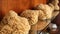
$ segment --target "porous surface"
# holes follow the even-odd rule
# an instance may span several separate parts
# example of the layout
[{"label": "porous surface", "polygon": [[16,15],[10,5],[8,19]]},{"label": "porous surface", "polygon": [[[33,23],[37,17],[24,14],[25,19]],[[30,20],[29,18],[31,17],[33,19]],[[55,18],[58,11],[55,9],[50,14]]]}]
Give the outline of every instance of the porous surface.
[{"label": "porous surface", "polygon": [[18,16],[16,12],[15,14],[15,12],[11,10],[12,11],[10,11],[5,15],[0,24],[0,34],[28,34],[30,29],[30,26],[28,20],[26,18]]}]

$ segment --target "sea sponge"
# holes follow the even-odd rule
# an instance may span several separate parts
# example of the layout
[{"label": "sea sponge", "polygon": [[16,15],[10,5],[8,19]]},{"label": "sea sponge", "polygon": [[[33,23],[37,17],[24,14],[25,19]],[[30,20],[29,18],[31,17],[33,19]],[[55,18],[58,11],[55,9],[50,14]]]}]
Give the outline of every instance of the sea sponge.
[{"label": "sea sponge", "polygon": [[[42,10],[46,17],[46,19],[51,19],[52,17],[52,13],[54,9],[48,5],[46,4],[41,4],[36,7],[36,8],[40,10]],[[41,16],[41,15],[40,14],[40,16]],[[39,17],[39,19],[40,19],[40,18]]]},{"label": "sea sponge", "polygon": [[20,16],[27,18],[29,21],[30,25],[36,24],[38,20],[39,10],[25,10],[27,11],[23,11]]},{"label": "sea sponge", "polygon": [[60,0],[49,0],[52,1],[48,4],[52,4],[54,6],[54,10],[59,10],[59,5],[58,7],[59,1]]},{"label": "sea sponge", "polygon": [[37,22],[38,23],[31,26],[30,34],[32,34],[39,33],[36,31],[41,31],[47,27],[47,26],[50,22],[50,20],[46,21],[42,21],[40,20]]},{"label": "sea sponge", "polygon": [[2,24],[4,25],[0,25],[0,26],[4,26],[0,28],[0,33],[3,34],[28,34],[30,29],[30,26],[28,20],[26,18],[18,16],[16,12],[15,14],[15,12],[11,10],[11,11],[8,12],[4,17],[1,22],[1,24]]},{"label": "sea sponge", "polygon": [[[52,21],[59,13],[59,9],[60,9],[58,5],[59,4],[59,0],[50,0],[53,2],[49,3],[49,5],[50,7],[51,5],[54,10],[52,14]],[[55,8],[53,8],[53,7],[54,7]]]},{"label": "sea sponge", "polygon": [[46,20],[46,15],[41,9],[39,12],[39,17],[38,15],[39,20]]}]

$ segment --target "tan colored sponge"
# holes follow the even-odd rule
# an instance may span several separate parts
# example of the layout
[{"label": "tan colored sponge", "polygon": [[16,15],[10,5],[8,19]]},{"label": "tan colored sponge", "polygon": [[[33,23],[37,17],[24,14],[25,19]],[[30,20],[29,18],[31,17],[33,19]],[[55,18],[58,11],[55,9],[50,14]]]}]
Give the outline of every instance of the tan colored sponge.
[{"label": "tan colored sponge", "polygon": [[[11,11],[8,12],[4,17],[1,22],[0,27],[0,34],[28,34],[30,29],[30,26],[28,20],[26,18],[18,16],[16,12],[15,14],[15,12],[11,10]],[[2,27],[1,28],[1,26],[2,26]]]}]

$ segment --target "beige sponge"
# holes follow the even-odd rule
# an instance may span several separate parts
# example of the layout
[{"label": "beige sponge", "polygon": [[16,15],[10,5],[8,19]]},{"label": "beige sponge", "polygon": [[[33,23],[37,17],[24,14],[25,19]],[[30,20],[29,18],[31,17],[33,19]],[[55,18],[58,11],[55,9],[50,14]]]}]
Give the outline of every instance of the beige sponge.
[{"label": "beige sponge", "polygon": [[27,18],[29,21],[30,25],[36,24],[38,20],[39,11],[37,10],[25,10],[27,11],[23,11],[20,16]]},{"label": "beige sponge", "polygon": [[8,12],[4,17],[1,22],[0,26],[4,26],[2,27],[0,27],[0,34],[28,34],[30,29],[30,26],[28,20],[26,18],[18,16],[16,12],[15,14],[15,12],[11,10],[11,11]]}]

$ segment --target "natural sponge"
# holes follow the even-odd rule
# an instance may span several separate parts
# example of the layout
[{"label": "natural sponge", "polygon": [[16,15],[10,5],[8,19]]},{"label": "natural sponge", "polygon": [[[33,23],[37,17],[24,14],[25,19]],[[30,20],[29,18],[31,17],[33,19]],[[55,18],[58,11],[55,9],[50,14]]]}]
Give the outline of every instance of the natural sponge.
[{"label": "natural sponge", "polygon": [[36,24],[38,20],[39,11],[37,10],[25,10],[27,11],[23,11],[21,14],[21,16],[27,18],[29,21],[30,25]]},{"label": "natural sponge", "polygon": [[1,25],[0,26],[2,26],[4,27],[0,27],[0,33],[3,34],[28,34],[29,30],[30,30],[30,26],[28,20],[26,18],[18,16],[16,12],[15,14],[15,12],[11,10],[11,11],[8,12],[4,17],[1,22]]},{"label": "natural sponge", "polygon": [[46,20],[46,15],[43,10],[40,10],[39,13],[39,17],[38,15],[39,20]]},{"label": "natural sponge", "polygon": [[[42,10],[46,17],[46,19],[51,19],[53,10],[55,10],[53,8],[46,4],[41,4],[36,7],[36,8],[40,10]],[[40,14],[40,16],[41,16],[41,15]],[[40,18],[39,17],[39,19],[40,19]]]}]

